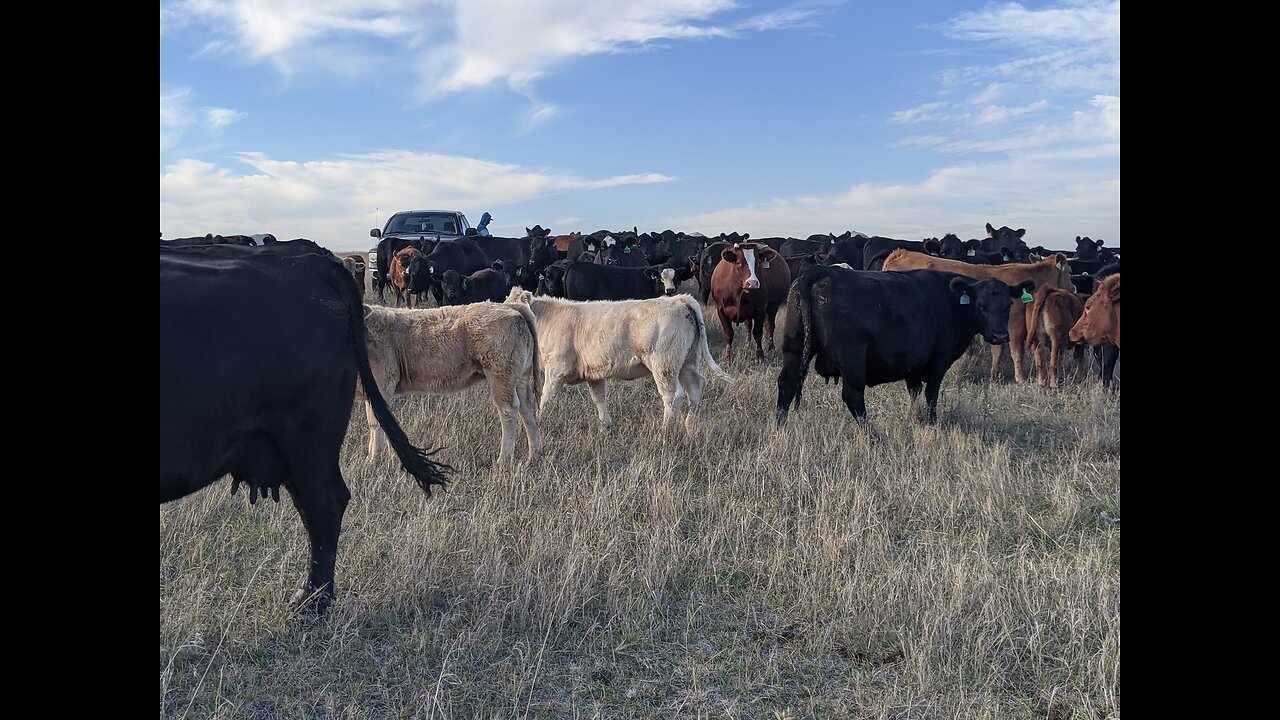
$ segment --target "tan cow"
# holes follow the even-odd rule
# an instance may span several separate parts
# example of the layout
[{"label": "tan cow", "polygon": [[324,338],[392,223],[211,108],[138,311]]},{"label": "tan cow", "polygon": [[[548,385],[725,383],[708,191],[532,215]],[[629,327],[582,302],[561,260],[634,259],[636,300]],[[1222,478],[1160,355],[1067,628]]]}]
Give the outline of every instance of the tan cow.
[{"label": "tan cow", "polygon": [[1072,346],[1075,360],[1074,382],[1082,382],[1084,374],[1084,345],[1070,342],[1068,335],[1072,326],[1082,314],[1083,301],[1074,293],[1051,287],[1043,287],[1034,292],[1034,303],[1025,305],[1027,330],[1026,345],[1031,352],[1036,368],[1037,380],[1040,385],[1046,385],[1044,350],[1049,351],[1047,384],[1057,389],[1061,357],[1065,347]]},{"label": "tan cow", "polygon": [[708,349],[705,324],[700,304],[688,294],[642,300],[606,301],[575,301],[534,295],[517,287],[508,295],[507,304],[528,305],[536,317],[545,378],[540,408],[544,413],[560,386],[587,382],[596,405],[602,430],[608,431],[612,422],[606,404],[606,380],[634,380],[651,374],[663,401],[663,423],[668,424],[679,414],[686,399],[690,402],[685,427],[691,430],[694,413],[701,402],[706,379],[699,366],[703,363],[716,375],[727,380],[731,378],[716,364]]},{"label": "tan cow", "polygon": [[1083,314],[1071,329],[1069,336],[1072,342],[1084,342],[1094,346],[1110,343],[1120,348],[1120,274],[1115,274],[1104,279],[1085,303]]},{"label": "tan cow", "polygon": [[355,279],[362,295],[365,291],[365,272],[367,261],[365,256],[358,254],[351,254],[340,257],[344,265]]},{"label": "tan cow", "polygon": [[[1013,263],[1001,265],[979,265],[941,258],[897,248],[887,257],[883,266],[884,271],[902,271],[920,269],[929,269],[950,272],[976,279],[998,279],[1013,287],[1026,280],[1034,280],[1037,288],[1055,287],[1070,291],[1074,289],[1071,279],[1071,270],[1065,255],[1057,253],[1035,263]],[[1010,310],[1009,325],[1009,345],[1014,367],[1015,382],[1021,383],[1024,379],[1023,364],[1026,339],[1026,313],[1021,303],[1015,302]],[[997,377],[1004,345],[991,345],[991,377]]]},{"label": "tan cow", "polygon": [[392,286],[396,296],[397,308],[404,303],[413,308],[414,296],[409,290],[409,284],[408,269],[415,258],[421,254],[416,247],[405,247],[395,253],[390,263],[390,277]]},{"label": "tan cow", "polygon": [[[438,395],[458,393],[484,379],[488,379],[492,400],[498,412],[502,433],[498,462],[512,458],[515,443],[517,415],[524,426],[531,458],[542,449],[537,416],[540,368],[536,322],[530,308],[485,302],[467,305],[425,309],[397,309],[365,305],[366,336],[371,370],[384,397],[415,393]],[[367,402],[366,413],[370,431],[369,456],[377,457],[386,441]]]}]

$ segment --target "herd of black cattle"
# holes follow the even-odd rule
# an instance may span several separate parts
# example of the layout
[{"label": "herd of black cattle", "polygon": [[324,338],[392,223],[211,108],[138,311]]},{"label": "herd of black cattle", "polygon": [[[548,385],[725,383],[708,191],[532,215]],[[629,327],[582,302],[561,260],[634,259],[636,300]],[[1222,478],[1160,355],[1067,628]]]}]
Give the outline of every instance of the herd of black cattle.
[{"label": "herd of black cattle", "polygon": [[[675,294],[679,282],[696,279],[703,303],[714,302],[732,348],[732,324],[743,322],[755,337],[758,357],[763,358],[762,330],[773,350],[773,313],[785,302],[790,308],[781,345],[777,422],[799,405],[804,378],[811,363],[818,375],[843,381],[842,397],[855,418],[865,419],[864,387],[904,380],[914,405],[923,391],[932,422],[943,375],[979,335],[997,350],[1004,343],[1031,346],[1049,334],[1103,349],[1103,381],[1108,384],[1119,350],[1119,253],[1080,236],[1072,252],[1026,246],[1024,231],[988,226],[986,239],[962,241],[954,235],[920,241],[834,234],[795,238],[753,238],[735,233],[712,238],[681,233],[604,232],[555,236],[538,225],[519,238],[469,236],[445,242],[385,237],[378,246],[372,290],[384,304],[388,285],[406,303],[429,292],[440,305],[505,300],[513,287],[580,301],[644,299]],[[185,496],[230,475],[233,492],[247,484],[251,501],[287,490],[309,530],[311,568],[295,602],[317,611],[331,603],[336,544],[349,494],[337,462],[350,417],[357,379],[400,461],[429,496],[432,485],[443,485],[451,468],[411,444],[373,382],[364,337],[364,256],[339,257],[305,239],[279,242],[272,236],[210,236],[161,241],[161,503]]]}]

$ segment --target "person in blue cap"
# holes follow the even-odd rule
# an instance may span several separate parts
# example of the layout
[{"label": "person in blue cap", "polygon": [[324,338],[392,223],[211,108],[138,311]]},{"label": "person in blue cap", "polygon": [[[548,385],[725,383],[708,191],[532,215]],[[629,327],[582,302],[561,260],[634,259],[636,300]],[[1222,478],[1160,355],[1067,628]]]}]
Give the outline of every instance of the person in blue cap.
[{"label": "person in blue cap", "polygon": [[483,236],[491,236],[490,232],[487,227],[493,218],[490,213],[486,211],[483,214],[477,227],[477,234]]}]

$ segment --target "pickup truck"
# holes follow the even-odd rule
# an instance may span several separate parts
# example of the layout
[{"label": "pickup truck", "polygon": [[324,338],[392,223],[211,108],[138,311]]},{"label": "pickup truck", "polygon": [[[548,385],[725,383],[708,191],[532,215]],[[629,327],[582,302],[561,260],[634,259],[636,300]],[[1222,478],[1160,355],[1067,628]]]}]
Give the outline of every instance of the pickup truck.
[{"label": "pickup truck", "polygon": [[[451,241],[467,235],[471,227],[464,213],[450,210],[419,210],[398,212],[392,215],[382,229],[374,228],[370,230],[370,236],[381,241],[390,238],[398,238],[406,240],[424,237],[435,242],[444,241]],[[375,245],[368,253],[368,265],[373,269],[372,278],[375,288],[379,280],[377,256],[378,245]]]}]

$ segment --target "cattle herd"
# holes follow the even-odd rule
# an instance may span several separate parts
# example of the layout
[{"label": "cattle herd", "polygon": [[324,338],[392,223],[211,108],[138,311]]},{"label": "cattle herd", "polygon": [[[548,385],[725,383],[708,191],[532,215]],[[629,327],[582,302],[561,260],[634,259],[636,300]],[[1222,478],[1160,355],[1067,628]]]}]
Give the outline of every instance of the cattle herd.
[{"label": "cattle herd", "polygon": [[[533,458],[543,447],[538,421],[562,386],[587,383],[603,430],[609,431],[606,381],[653,377],[668,428],[684,413],[684,427],[693,428],[709,374],[731,383],[710,352],[703,306],[714,307],[725,337],[724,361],[731,359],[735,325],[743,325],[759,361],[775,350],[775,317],[784,303],[789,309],[781,338],[776,421],[781,425],[799,404],[808,369],[842,383],[842,399],[856,420],[866,422],[865,387],[903,380],[915,408],[934,423],[940,387],[947,371],[979,335],[991,346],[993,379],[1009,344],[1017,383],[1025,381],[1024,354],[1031,351],[1039,383],[1058,387],[1062,352],[1072,349],[1080,381],[1086,345],[1102,351],[1102,382],[1109,386],[1120,347],[1119,253],[1083,236],[1071,252],[1026,246],[1023,230],[986,225],[987,238],[962,241],[955,235],[916,241],[842,233],[793,238],[626,231],[557,235],[537,225],[520,238],[470,236],[446,242],[385,238],[379,243],[371,285],[379,304],[365,304],[365,256],[336,256],[307,239],[278,242],[274,236],[213,236],[160,240],[161,503],[188,495],[230,474],[233,494],[245,484],[251,502],[287,490],[303,520],[311,545],[311,565],[294,604],[315,613],[332,603],[336,543],[349,494],[338,461],[355,399],[363,399],[370,431],[369,456],[378,456],[388,442],[406,471],[429,496],[433,485],[443,486],[453,468],[409,442],[385,398],[406,393],[448,394],[487,380],[502,430],[497,462],[510,462],[521,425]],[[684,280],[698,283],[698,297],[677,292]],[[405,309],[386,307],[388,286]]]}]

